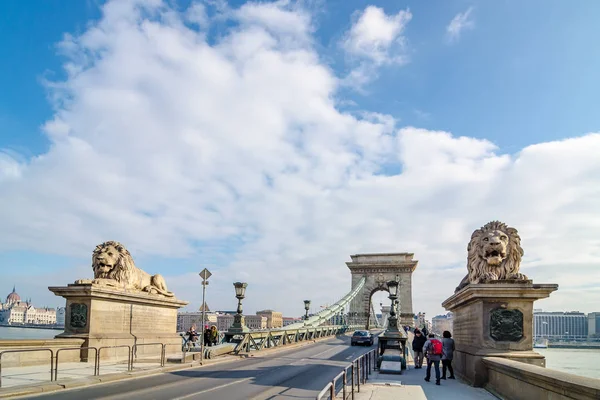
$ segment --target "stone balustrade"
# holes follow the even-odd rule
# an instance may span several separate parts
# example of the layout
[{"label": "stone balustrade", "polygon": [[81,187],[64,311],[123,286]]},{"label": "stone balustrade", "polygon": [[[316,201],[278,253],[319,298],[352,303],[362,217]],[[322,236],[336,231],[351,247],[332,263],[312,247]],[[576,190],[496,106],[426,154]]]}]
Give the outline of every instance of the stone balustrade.
[{"label": "stone balustrade", "polygon": [[600,399],[600,379],[588,378],[508,359],[496,357],[483,357],[483,363],[487,369],[488,381],[486,385],[486,389],[501,398],[508,399],[542,399],[565,400],[569,399],[588,400],[595,400]]}]

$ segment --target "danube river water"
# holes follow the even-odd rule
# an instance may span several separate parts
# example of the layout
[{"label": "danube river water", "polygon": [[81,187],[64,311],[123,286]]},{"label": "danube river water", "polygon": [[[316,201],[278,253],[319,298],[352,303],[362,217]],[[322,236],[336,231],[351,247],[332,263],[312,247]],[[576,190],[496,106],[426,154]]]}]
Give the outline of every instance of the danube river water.
[{"label": "danube river water", "polygon": [[597,362],[600,357],[600,349],[575,349],[537,348],[533,350],[538,352],[546,357],[546,367],[568,373],[594,378],[600,379],[600,363]]},{"label": "danube river water", "polygon": [[8,327],[0,326],[0,340],[3,339],[47,339],[54,338],[58,333],[59,335],[63,330],[45,329],[24,328],[16,327]]}]

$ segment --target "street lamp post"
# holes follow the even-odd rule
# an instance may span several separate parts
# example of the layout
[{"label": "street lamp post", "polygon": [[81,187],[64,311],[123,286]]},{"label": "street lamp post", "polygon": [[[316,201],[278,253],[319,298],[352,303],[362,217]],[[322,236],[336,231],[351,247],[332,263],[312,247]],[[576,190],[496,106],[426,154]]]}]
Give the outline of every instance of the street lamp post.
[{"label": "street lamp post", "polygon": [[[397,307],[396,301],[398,296],[398,291],[399,285],[398,278],[395,280],[391,280],[387,282],[387,286],[389,293],[389,298],[391,302],[390,307],[387,327],[383,334],[379,336],[378,341],[379,354],[383,355],[386,348],[399,348],[402,354],[402,357],[405,361],[407,356],[406,347],[407,336],[404,330],[400,331],[398,328],[398,321],[396,309]],[[402,369],[402,362],[399,361],[399,369]]]},{"label": "street lamp post", "polygon": [[309,316],[308,317],[311,301],[312,300],[304,300],[305,315],[304,318],[306,320],[308,320]]},{"label": "street lamp post", "polygon": [[396,312],[395,307],[396,309],[396,302],[398,290],[398,281],[392,280],[387,282],[388,289],[389,293],[389,299],[391,300],[390,315],[388,319],[388,326],[386,330],[386,334],[391,333],[397,333],[398,331]]},{"label": "street lamp post", "polygon": [[228,331],[234,333],[242,333],[250,331],[245,324],[245,320],[242,313],[243,312],[242,305],[242,301],[245,297],[245,291],[248,283],[236,282],[235,281],[234,286],[236,294],[236,298],[238,299],[237,313],[234,317],[234,322]]},{"label": "street lamp post", "polygon": [[205,297],[206,287],[208,284],[208,279],[212,274],[208,269],[204,268],[199,274],[202,279],[202,288],[203,286],[202,295],[202,306],[201,304],[202,312],[202,322],[200,338],[201,349],[200,354],[200,361],[204,360],[203,359],[204,347],[205,347],[204,338],[204,333],[206,317],[206,308]]}]

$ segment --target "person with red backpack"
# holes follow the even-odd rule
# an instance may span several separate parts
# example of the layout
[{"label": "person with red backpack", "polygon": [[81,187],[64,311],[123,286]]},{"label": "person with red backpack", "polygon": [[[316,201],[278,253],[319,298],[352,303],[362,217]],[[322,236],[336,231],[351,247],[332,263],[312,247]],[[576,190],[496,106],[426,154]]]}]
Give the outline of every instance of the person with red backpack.
[{"label": "person with red backpack", "polygon": [[436,379],[436,385],[440,385],[440,370],[439,365],[442,357],[443,351],[443,346],[442,342],[438,339],[436,339],[434,334],[430,333],[428,336],[429,338],[425,344],[423,350],[427,358],[427,367],[425,381],[429,382],[431,375],[431,365],[433,364],[435,369]]}]

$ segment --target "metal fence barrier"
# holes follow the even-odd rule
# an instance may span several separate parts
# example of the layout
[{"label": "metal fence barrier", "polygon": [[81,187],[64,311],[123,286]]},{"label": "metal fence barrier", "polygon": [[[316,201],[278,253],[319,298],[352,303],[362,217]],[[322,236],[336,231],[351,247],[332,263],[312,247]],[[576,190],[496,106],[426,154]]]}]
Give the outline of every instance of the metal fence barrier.
[{"label": "metal fence barrier", "polygon": [[33,349],[11,350],[7,350],[0,352],[0,387],[2,387],[2,356],[7,353],[16,353],[29,352],[42,351],[46,351],[50,352],[50,381],[54,380],[53,374],[54,358],[54,353],[52,349],[48,348],[41,348],[39,349]]},{"label": "metal fence barrier", "polygon": [[[317,400],[321,400],[325,399],[332,400],[337,399],[336,394],[342,391],[342,399],[346,400],[349,398],[354,399],[355,387],[357,393],[360,392],[360,385],[365,384],[372,372],[375,368],[377,355],[377,350],[373,349],[357,358],[349,365],[346,367],[327,384],[316,397]],[[338,383],[341,383],[341,388],[337,390]],[[348,384],[348,377],[350,377],[350,384]]]},{"label": "metal fence barrier", "polygon": [[60,348],[55,353],[53,349],[49,348],[6,350],[0,352],[0,389],[2,386],[2,358],[3,354],[12,353],[37,352],[42,351],[50,353],[50,381],[56,381],[58,376],[59,364],[59,355],[61,351],[71,351],[94,350],[94,376],[100,375],[101,351],[107,349],[124,348],[128,348],[127,371],[132,371],[134,362],[133,358],[134,352],[137,357],[137,348],[143,346],[160,346],[160,366],[164,367],[166,363],[166,348],[167,344],[157,342],[155,343],[149,343],[137,344],[133,346],[128,345],[108,346],[104,346],[99,348],[93,347],[82,347]]},{"label": "metal fence barrier", "polygon": [[98,349],[95,347],[73,347],[69,348],[62,348],[57,350],[55,357],[54,380],[57,380],[58,373],[59,359],[59,355],[61,351],[90,350],[90,349],[95,351],[94,356],[94,376],[97,376],[99,373],[99,364]]},{"label": "metal fence barrier", "polygon": [[101,350],[105,349],[126,348],[128,349],[128,361],[127,368],[128,372],[131,371],[132,365],[132,346],[128,345],[119,345],[115,346],[106,346],[98,348],[97,358],[98,358],[97,370],[97,374],[100,375],[101,354]]},{"label": "metal fence barrier", "polygon": [[332,325],[330,326],[318,326],[314,327],[308,326],[300,328],[288,328],[286,327],[237,333],[238,332],[225,332],[225,337],[224,342],[229,343],[235,343],[236,345],[233,354],[239,354],[243,352],[259,351],[265,348],[277,347],[299,342],[343,334],[350,330],[360,326],[338,325]]},{"label": "metal fence barrier", "polygon": [[156,342],[154,343],[149,343],[135,344],[133,347],[133,355],[131,363],[131,369],[133,369],[133,363],[135,362],[135,358],[137,358],[137,350],[139,347],[148,346],[160,346],[160,364],[162,368],[165,364],[165,363],[166,344]]}]

